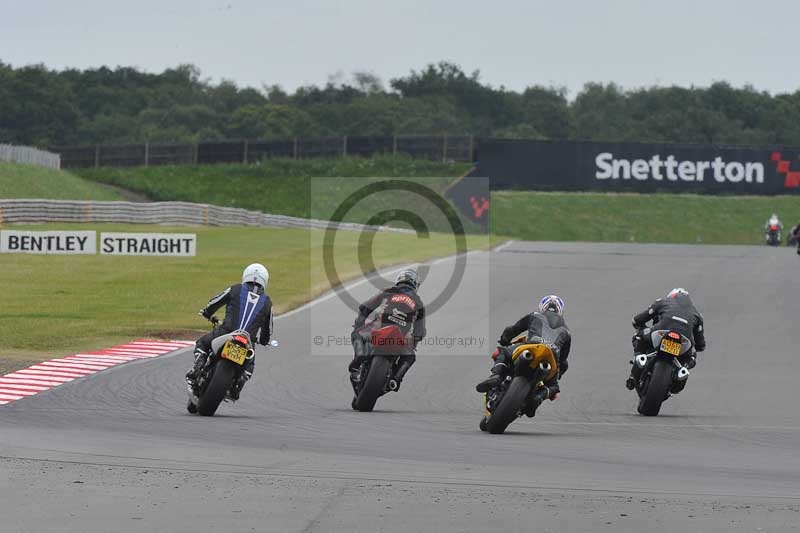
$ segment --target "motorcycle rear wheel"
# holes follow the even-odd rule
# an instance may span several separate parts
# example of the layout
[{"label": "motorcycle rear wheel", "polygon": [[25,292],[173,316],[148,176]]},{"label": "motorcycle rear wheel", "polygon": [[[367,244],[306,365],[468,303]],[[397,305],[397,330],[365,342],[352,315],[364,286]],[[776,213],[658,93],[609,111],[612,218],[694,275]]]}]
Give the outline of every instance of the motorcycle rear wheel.
[{"label": "motorcycle rear wheel", "polygon": [[494,409],[486,422],[486,427],[489,433],[496,434],[502,434],[510,424],[517,418],[521,408],[527,397],[531,388],[531,384],[525,377],[517,376],[512,381],[508,389],[499,404]]},{"label": "motorcycle rear wheel", "polygon": [[384,390],[389,372],[392,363],[388,358],[380,356],[374,356],[370,363],[370,368],[362,388],[354,402],[357,411],[366,412],[372,411],[378,398]]},{"label": "motorcycle rear wheel", "polygon": [[658,416],[662,403],[666,400],[672,379],[672,366],[668,360],[656,360],[645,394],[641,397],[638,410],[641,415],[648,416]]},{"label": "motorcycle rear wheel", "polygon": [[224,359],[219,359],[216,363],[213,375],[209,384],[203,394],[199,399],[197,409],[200,415],[205,416],[213,416],[224,398],[233,381],[234,376],[238,373],[239,366]]}]

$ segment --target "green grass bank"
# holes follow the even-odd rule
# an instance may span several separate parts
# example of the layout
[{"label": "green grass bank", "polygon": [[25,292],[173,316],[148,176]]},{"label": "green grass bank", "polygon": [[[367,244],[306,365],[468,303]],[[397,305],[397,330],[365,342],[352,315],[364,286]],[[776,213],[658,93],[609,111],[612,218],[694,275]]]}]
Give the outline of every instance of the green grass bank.
[{"label": "green grass bank", "polygon": [[[369,159],[357,158],[295,160],[291,159],[274,159],[253,165],[240,164],[83,169],[78,171],[81,177],[92,181],[116,185],[145,195],[154,201],[177,200],[242,208],[283,215],[320,218],[331,215],[346,192],[380,178],[399,177],[417,179],[438,192],[455,178],[466,173],[470,169],[470,164],[446,164],[402,157],[381,156]],[[366,222],[364,214],[354,210],[346,220],[356,222]]]},{"label": "green grass bank", "polygon": [[69,172],[50,169],[32,165],[0,162],[0,198],[7,199],[51,199],[74,200],[122,200],[121,196],[115,191],[94,182],[84,179]]},{"label": "green grass bank", "polygon": [[492,193],[491,229],[493,233],[523,240],[670,243],[739,244],[763,244],[763,226],[772,212],[777,213],[785,225],[785,232],[800,221],[800,196],[723,196],[701,195],[513,192],[501,192]]}]

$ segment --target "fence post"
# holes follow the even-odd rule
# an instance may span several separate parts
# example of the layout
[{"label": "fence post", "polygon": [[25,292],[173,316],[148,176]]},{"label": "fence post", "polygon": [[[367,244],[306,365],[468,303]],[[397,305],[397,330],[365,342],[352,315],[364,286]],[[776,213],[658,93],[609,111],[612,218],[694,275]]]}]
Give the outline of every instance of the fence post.
[{"label": "fence post", "polygon": [[347,135],[344,135],[343,137],[342,150],[342,157],[346,157],[347,155],[347,142],[348,138]]},{"label": "fence post", "polygon": [[100,147],[101,146],[97,145],[96,144],[95,149],[94,168],[98,168],[99,167]]},{"label": "fence post", "polygon": [[293,142],[293,157],[294,159],[298,159],[298,137],[295,136]]},{"label": "fence post", "polygon": [[470,134],[469,139],[469,162],[475,162],[474,151],[474,136]]},{"label": "fence post", "polygon": [[243,163],[246,164],[248,163],[248,140],[244,139],[243,154]]},{"label": "fence post", "polygon": [[149,142],[145,142],[144,147],[144,166],[146,169],[149,165]]},{"label": "fence post", "polygon": [[392,155],[393,153],[393,158],[396,158],[397,152],[397,144],[398,146],[397,139],[397,134],[393,135],[393,150]]},{"label": "fence post", "polygon": [[446,164],[447,158],[447,133],[443,134],[442,145],[442,162]]},{"label": "fence post", "polygon": [[198,162],[199,145],[198,143],[194,143],[193,145],[192,164],[196,165]]}]

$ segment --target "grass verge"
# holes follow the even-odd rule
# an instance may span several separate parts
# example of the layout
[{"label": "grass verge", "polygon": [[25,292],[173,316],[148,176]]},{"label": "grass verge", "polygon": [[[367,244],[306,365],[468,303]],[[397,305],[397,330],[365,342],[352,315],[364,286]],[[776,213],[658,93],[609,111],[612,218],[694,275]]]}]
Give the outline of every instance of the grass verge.
[{"label": "grass verge", "polygon": [[[165,338],[189,334],[199,336],[208,326],[196,313],[214,295],[240,278],[243,267],[257,260],[267,265],[271,275],[269,291],[279,313],[293,308],[329,288],[322,268],[312,268],[313,254],[318,254],[323,232],[295,229],[231,228],[176,228],[159,226],[155,231],[197,233],[198,255],[193,258],[111,256],[97,255],[75,256],[13,254],[0,254],[0,286],[4,287],[3,343],[0,347],[0,369],[8,370],[14,359],[25,362],[109,346],[140,337],[151,336]],[[427,239],[418,239],[413,235],[380,232],[373,243],[373,257],[378,267],[452,254],[456,249],[451,235],[433,234]],[[357,255],[359,232],[338,232],[334,251],[337,268],[343,281],[360,273]],[[14,229],[68,229],[143,232],[153,231],[153,227],[125,225],[58,225],[14,226]],[[471,249],[490,245],[487,237],[469,237]]]},{"label": "grass verge", "polygon": [[777,213],[786,226],[785,231],[800,221],[800,196],[723,196],[701,195],[520,192],[519,192],[493,192],[492,197],[491,229],[495,233],[526,240],[731,244],[763,244],[763,226],[772,212]]},{"label": "grass verge", "polygon": [[32,165],[0,162],[0,198],[7,199],[30,198],[38,198],[72,200],[122,200],[121,196],[114,191],[65,171],[60,171]]},{"label": "grass verge", "polygon": [[[403,157],[382,156],[368,159],[356,158],[295,160],[291,159],[272,159],[256,165],[243,164],[84,169],[77,171],[83,177],[89,180],[118,186],[141,193],[155,201],[177,200],[256,210],[269,213],[303,217],[324,217],[331,214],[335,208],[326,198],[334,196],[344,188],[351,189],[351,182],[342,181],[357,178],[364,183],[387,177],[417,178],[439,193],[451,181],[469,170],[470,164],[445,164]],[[356,222],[366,222],[353,213],[346,220]],[[329,212],[321,212],[321,207],[326,207]],[[436,179],[427,176],[443,176]]]}]

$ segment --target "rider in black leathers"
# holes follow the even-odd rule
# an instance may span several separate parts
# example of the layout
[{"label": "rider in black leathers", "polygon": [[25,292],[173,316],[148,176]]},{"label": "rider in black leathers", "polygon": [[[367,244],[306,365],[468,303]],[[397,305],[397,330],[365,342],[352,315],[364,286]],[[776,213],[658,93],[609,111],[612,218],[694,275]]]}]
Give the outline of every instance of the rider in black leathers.
[{"label": "rider in black leathers", "polygon": [[[369,355],[369,336],[373,329],[389,325],[397,325],[407,337],[413,349],[407,349],[400,357],[397,366],[393,371],[393,376],[389,383],[390,390],[397,391],[404,377],[416,360],[415,352],[418,344],[426,336],[425,313],[424,305],[417,292],[419,280],[415,270],[406,270],[399,273],[395,281],[395,286],[385,289],[361,305],[351,333],[351,338],[353,343],[354,357],[348,367],[354,389],[356,388],[355,380],[359,367]],[[375,312],[375,319],[365,326],[366,320]]]},{"label": "rider in black leathers", "polygon": [[[265,345],[269,343],[272,331],[273,320],[272,313],[272,301],[265,291],[269,281],[269,273],[263,265],[255,263],[248,266],[244,271],[241,284],[232,285],[210,300],[206,306],[198,314],[211,320],[215,312],[223,306],[226,306],[225,318],[221,324],[216,320],[213,330],[196,341],[193,366],[186,375],[188,385],[194,389],[199,372],[203,369],[211,352],[211,340],[241,328],[248,331],[253,342]],[[243,371],[238,382],[230,392],[232,400],[237,400],[245,383],[252,376],[254,369],[254,356],[245,360]]]},{"label": "rider in black leathers", "polygon": [[[631,360],[632,367],[631,373],[626,382],[626,388],[633,390],[638,382],[642,369],[633,363],[636,355],[652,352],[654,348],[651,339],[652,331],[668,329],[677,331],[691,340],[693,344],[693,349],[678,360],[690,370],[696,365],[696,353],[705,350],[706,344],[704,333],[703,318],[692,302],[688,292],[682,288],[675,288],[670,291],[666,298],[659,298],[647,309],[633,317],[632,323],[637,332],[632,339],[634,354]],[[651,320],[654,324],[650,327],[646,327],[646,323]]]},{"label": "rider in black leathers", "polygon": [[505,328],[498,342],[498,347],[492,355],[494,363],[491,369],[491,376],[477,385],[476,390],[482,393],[487,392],[500,383],[511,371],[511,357],[514,350],[509,346],[513,338],[527,331],[526,342],[540,343],[549,345],[558,364],[558,373],[541,387],[535,389],[529,398],[525,410],[527,416],[532,417],[540,404],[546,399],[555,400],[560,390],[559,380],[568,370],[568,358],[571,347],[571,334],[563,317],[564,301],[556,295],[548,295],[539,302],[539,312],[533,312],[524,316],[514,324]]}]

